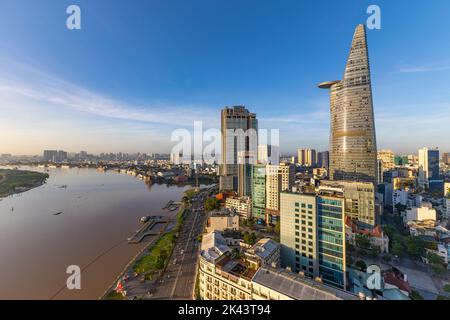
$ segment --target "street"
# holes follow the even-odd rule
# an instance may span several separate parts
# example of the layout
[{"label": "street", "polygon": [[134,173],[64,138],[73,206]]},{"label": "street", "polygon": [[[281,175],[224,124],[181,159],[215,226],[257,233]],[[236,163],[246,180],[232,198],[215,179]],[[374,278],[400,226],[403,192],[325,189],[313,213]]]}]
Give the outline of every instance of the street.
[{"label": "street", "polygon": [[199,249],[200,244],[197,237],[202,234],[206,216],[202,206],[205,198],[208,191],[204,191],[196,196],[192,201],[191,209],[185,219],[172,255],[169,260],[167,267],[156,286],[153,289],[149,298],[152,299],[193,299],[195,280],[196,277]]}]

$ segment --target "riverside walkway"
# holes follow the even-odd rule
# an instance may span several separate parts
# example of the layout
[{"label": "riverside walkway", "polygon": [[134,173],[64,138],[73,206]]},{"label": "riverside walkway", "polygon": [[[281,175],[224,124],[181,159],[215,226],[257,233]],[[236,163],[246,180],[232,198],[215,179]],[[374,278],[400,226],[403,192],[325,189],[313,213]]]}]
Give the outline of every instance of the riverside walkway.
[{"label": "riverside walkway", "polygon": [[[131,236],[127,239],[129,244],[136,244],[141,242],[145,237],[150,236],[160,235],[164,233],[169,223],[173,221],[172,219],[155,216],[152,216],[146,223]],[[158,230],[153,230],[156,226],[162,224],[163,224],[162,229]]]}]

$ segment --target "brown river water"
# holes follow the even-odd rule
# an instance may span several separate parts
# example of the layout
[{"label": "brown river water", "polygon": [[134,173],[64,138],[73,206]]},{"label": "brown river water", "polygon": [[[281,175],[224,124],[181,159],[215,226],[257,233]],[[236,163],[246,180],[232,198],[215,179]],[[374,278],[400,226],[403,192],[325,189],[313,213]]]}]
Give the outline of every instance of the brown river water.
[{"label": "brown river water", "polygon": [[[55,168],[48,171],[50,177],[44,185],[26,192],[2,199],[0,203],[0,299],[98,299],[114,281],[131,259],[142,250],[144,244],[132,245],[125,240],[140,227],[139,218],[147,214],[170,215],[162,209],[169,200],[180,201],[184,191],[192,187],[167,186],[155,184],[151,186],[131,176],[111,171],[101,172],[95,169],[69,169]],[[81,290],[67,290],[66,281],[69,276],[65,271],[69,265],[77,265],[82,269],[81,278]],[[42,172],[45,168],[31,167],[18,168]],[[60,188],[66,184],[67,188]]]}]

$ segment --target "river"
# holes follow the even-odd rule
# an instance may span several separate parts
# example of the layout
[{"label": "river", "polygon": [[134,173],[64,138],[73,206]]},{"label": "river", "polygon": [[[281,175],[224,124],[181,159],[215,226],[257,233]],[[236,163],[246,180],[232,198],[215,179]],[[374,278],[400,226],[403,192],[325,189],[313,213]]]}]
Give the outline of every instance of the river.
[{"label": "river", "polygon": [[[161,209],[169,200],[180,201],[184,191],[192,187],[167,186],[155,184],[151,186],[131,176],[111,171],[101,172],[95,169],[71,169],[55,168],[49,170],[49,178],[46,184],[21,194],[17,194],[0,200],[0,299],[98,299],[112,283],[131,259],[144,248],[145,244],[131,245],[125,241],[140,226],[139,218],[148,214],[170,214]],[[66,281],[69,276],[66,272],[69,265],[77,265],[82,269],[81,278],[81,290],[67,290]],[[22,166],[18,168],[43,172],[43,168]]]}]

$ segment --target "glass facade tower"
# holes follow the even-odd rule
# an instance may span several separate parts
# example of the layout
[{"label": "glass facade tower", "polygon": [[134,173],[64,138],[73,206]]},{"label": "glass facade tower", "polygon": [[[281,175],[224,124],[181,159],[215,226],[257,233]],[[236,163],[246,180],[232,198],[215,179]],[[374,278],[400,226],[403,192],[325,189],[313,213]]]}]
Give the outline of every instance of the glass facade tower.
[{"label": "glass facade tower", "polygon": [[330,133],[330,179],[335,180],[347,180],[366,181],[375,183],[377,178],[377,152],[370,70],[365,25],[358,25],[355,31],[351,48],[344,74],[343,80],[320,83],[319,88],[330,89],[331,128]]},{"label": "glass facade tower", "polygon": [[[238,161],[240,154],[244,153],[245,157],[240,158],[252,159],[252,163],[256,162],[257,152],[257,139],[258,121],[255,114],[249,112],[249,110],[242,106],[235,106],[231,108],[226,107],[221,112],[221,126],[222,142],[221,163],[219,168],[220,178],[220,191],[233,191],[238,192],[239,165],[240,161]],[[244,134],[242,141],[239,138],[239,130]],[[253,129],[255,136],[251,136],[251,129]]]}]

